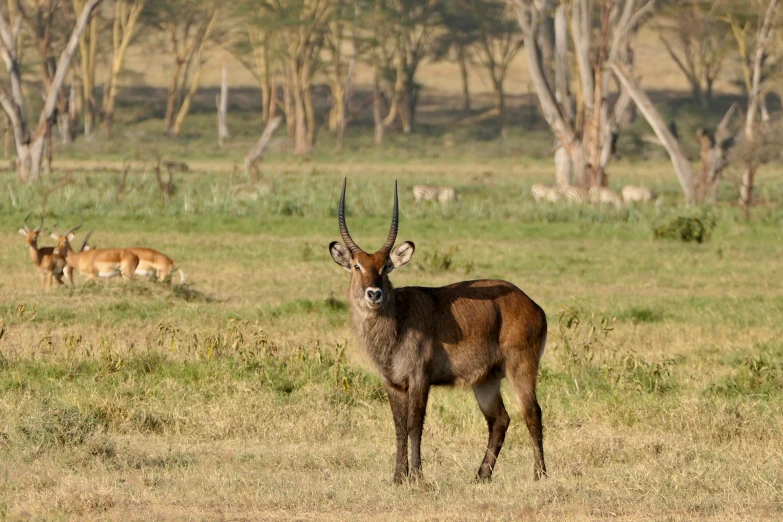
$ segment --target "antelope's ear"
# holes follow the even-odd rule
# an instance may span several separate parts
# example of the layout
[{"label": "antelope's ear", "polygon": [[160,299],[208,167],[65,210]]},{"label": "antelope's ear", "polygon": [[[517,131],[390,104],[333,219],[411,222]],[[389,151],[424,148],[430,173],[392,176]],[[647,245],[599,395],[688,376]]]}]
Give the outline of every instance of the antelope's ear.
[{"label": "antelope's ear", "polygon": [[23,228],[19,228],[18,231],[19,234],[25,236],[27,236],[27,231]]},{"label": "antelope's ear", "polygon": [[52,232],[50,235],[51,239],[55,240],[56,242],[59,238],[59,237],[56,233]]},{"label": "antelope's ear", "polygon": [[71,233],[67,236],[68,241],[73,241],[74,237],[75,239],[75,234]]},{"label": "antelope's ear", "polygon": [[415,250],[415,244],[409,241],[406,241],[395,247],[393,251],[391,252],[389,260],[390,262],[387,268],[389,272],[395,268],[399,267],[409,262]]},{"label": "antelope's ear", "polygon": [[341,266],[346,270],[350,272],[352,269],[352,257],[343,245],[338,242],[332,242],[329,246],[330,253],[333,259],[337,264]]}]

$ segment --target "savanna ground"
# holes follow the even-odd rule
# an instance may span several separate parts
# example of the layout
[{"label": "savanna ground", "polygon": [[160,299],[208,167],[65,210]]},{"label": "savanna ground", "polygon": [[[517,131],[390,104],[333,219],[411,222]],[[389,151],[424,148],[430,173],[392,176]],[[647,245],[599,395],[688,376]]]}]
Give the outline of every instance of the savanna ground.
[{"label": "savanna ground", "polygon": [[[760,172],[760,202],[749,223],[738,219],[731,175],[723,188],[721,205],[712,211],[685,209],[670,165],[639,140],[642,127],[620,139],[624,159],[610,167],[611,185],[643,184],[663,194],[658,205],[615,209],[532,203],[529,185],[552,180],[551,138],[531,108],[518,104],[509,138],[499,141],[491,122],[468,128],[449,124],[461,117],[436,104],[425,106],[418,135],[390,135],[383,149],[373,149],[366,120],[351,128],[345,150],[338,154],[324,132],[314,157],[292,160],[279,136],[257,182],[231,169],[261,130],[252,105],[231,113],[234,139],[224,151],[213,143],[212,93],[204,94],[183,139],[161,138],[161,97],[145,105],[142,91],[112,140],[84,140],[55,154],[55,173],[41,185],[17,186],[13,172],[0,174],[0,322],[0,519],[223,520],[755,520],[783,518],[783,324],[783,209],[783,178],[775,165]],[[326,245],[339,237],[335,218],[342,177],[349,176],[348,221],[356,241],[371,250],[387,236],[394,178],[399,180],[401,197],[400,239],[418,245],[412,263],[392,274],[395,285],[438,285],[468,278],[504,278],[518,285],[547,311],[550,334],[540,374],[539,397],[543,409],[548,479],[533,483],[530,441],[513,396],[504,388],[512,424],[491,485],[471,482],[486,444],[486,426],[470,390],[436,389],[431,397],[423,442],[424,483],[393,486],[394,433],[382,386],[347,326],[347,274],[331,260]],[[86,221],[75,243],[90,229],[97,246],[147,245],[176,259],[188,278],[185,285],[111,281],[43,292],[17,230],[27,212],[44,210],[48,224],[63,215],[62,228]],[[708,240],[702,244],[652,238],[652,230],[683,214],[717,224]],[[175,193],[164,204],[150,168],[156,152],[190,163],[190,172],[175,175]],[[421,182],[453,185],[462,199],[454,206],[413,205],[410,188]],[[686,134],[705,122],[697,110],[675,99],[666,105]],[[123,157],[133,164],[124,190],[118,193],[119,169]],[[715,123],[730,98],[719,100],[707,123]]]}]

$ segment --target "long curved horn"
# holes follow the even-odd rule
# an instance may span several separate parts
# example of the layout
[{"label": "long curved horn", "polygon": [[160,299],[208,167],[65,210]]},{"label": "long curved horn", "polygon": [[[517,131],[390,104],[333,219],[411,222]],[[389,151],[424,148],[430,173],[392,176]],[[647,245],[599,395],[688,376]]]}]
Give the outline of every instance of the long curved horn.
[{"label": "long curved horn", "polygon": [[30,230],[27,222],[32,213],[28,213],[28,214],[24,220],[24,228],[28,233]]},{"label": "long curved horn", "polygon": [[56,222],[52,225],[51,230],[56,233],[57,233],[56,227],[58,226],[61,219],[61,217],[59,217]]},{"label": "long curved horn", "polygon": [[354,254],[362,250],[352,239],[345,223],[345,199],[347,182],[347,178],[345,178],[338,213],[338,222],[341,236],[345,245],[353,255]]},{"label": "long curved horn", "polygon": [[389,234],[386,241],[379,251],[387,255],[390,253],[396,240],[398,229],[398,199],[397,182],[395,179],[394,199],[394,203],[392,221]]},{"label": "long curved horn", "polygon": [[87,243],[93,231],[89,231],[86,235],[84,239],[81,247],[79,251],[80,252],[84,251],[84,250],[87,245]]},{"label": "long curved horn", "polygon": [[39,220],[40,218],[39,224],[34,231],[36,232],[40,232],[42,228],[44,220],[43,216],[39,214]]},{"label": "long curved horn", "polygon": [[79,225],[73,227],[66,231],[63,235],[67,238],[70,234],[76,230],[78,230],[83,224],[83,218],[82,218]]}]

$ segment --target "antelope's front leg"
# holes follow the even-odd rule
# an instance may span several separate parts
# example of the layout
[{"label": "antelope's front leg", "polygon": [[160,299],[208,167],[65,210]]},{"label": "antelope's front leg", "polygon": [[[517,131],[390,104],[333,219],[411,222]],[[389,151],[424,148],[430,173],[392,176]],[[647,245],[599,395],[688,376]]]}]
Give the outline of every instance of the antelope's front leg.
[{"label": "antelope's front leg", "polygon": [[409,380],[408,389],[408,420],[407,424],[408,432],[411,442],[411,476],[412,480],[417,480],[422,476],[421,453],[421,441],[430,384],[426,378],[417,376]]},{"label": "antelope's front leg", "polygon": [[385,383],[393,416],[395,428],[397,454],[393,482],[398,484],[403,482],[407,476],[409,471],[408,454],[408,432],[407,428],[408,416],[408,401],[407,394],[403,391],[398,389],[387,383]]}]

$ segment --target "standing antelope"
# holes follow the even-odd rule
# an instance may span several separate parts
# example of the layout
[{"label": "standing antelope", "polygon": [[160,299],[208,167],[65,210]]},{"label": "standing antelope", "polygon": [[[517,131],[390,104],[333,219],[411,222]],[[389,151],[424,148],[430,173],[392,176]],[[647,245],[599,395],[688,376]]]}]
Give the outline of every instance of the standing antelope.
[{"label": "standing antelope", "polygon": [[26,237],[26,245],[30,253],[31,260],[40,274],[41,288],[51,288],[53,280],[57,285],[63,285],[62,276],[65,275],[68,281],[70,278],[70,270],[64,257],[54,254],[54,247],[38,247],[37,243],[43,224],[43,217],[39,216],[40,220],[39,225],[34,229],[30,229],[27,222],[31,214],[28,214],[23,223],[23,228],[19,228],[17,232]]},{"label": "standing antelope", "polygon": [[53,254],[64,256],[69,267],[78,271],[92,281],[97,277],[113,277],[119,275],[126,280],[131,280],[139,263],[138,256],[126,250],[113,248],[85,250],[85,246],[90,234],[86,236],[80,251],[76,252],[71,248],[70,241],[75,237],[73,232],[82,226],[83,222],[71,228],[63,234],[59,234],[55,229],[50,236],[57,242]]},{"label": "standing antelope", "polygon": [[[388,276],[392,270],[407,263],[414,253],[414,243],[406,241],[394,248],[398,226],[398,203],[396,182],[391,228],[386,241],[379,251],[369,255],[352,240],[345,222],[345,202],[346,186],[344,182],[337,221],[344,245],[333,241],[328,247],[334,261],[350,273],[349,303],[354,330],[380,374],[389,398],[394,420],[397,445],[396,465],[393,480],[399,484],[409,472],[414,480],[421,476],[421,439],[429,390],[432,385],[459,385],[472,387],[479,406],[488,423],[489,437],[485,454],[477,474],[478,480],[489,480],[510,422],[500,392],[502,377],[507,376],[520,402],[525,421],[534,443],[534,477],[538,479],[546,474],[543,451],[543,432],[540,408],[536,398],[536,385],[539,362],[545,346],[547,331],[546,315],[541,308],[513,284],[498,280],[465,281],[437,288],[417,287],[393,288]],[[408,438],[411,443],[410,471],[408,457]]]}]

